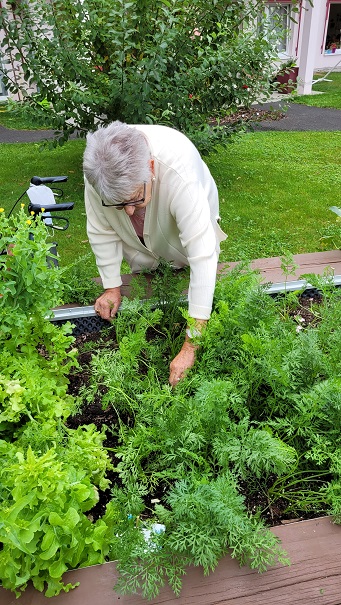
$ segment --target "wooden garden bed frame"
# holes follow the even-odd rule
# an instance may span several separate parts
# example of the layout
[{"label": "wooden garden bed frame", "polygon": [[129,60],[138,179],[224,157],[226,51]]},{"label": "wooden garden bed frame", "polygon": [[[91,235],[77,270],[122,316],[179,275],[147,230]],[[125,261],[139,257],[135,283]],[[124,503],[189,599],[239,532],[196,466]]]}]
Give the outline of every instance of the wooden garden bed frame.
[{"label": "wooden garden bed frame", "polygon": [[[304,281],[301,275],[308,274],[322,275],[327,270],[334,274],[334,278],[337,285],[341,285],[341,249],[323,252],[300,254],[293,256],[293,262],[297,267],[294,273],[286,276],[281,267],[282,262],[280,257],[263,258],[254,260],[250,264],[251,268],[260,272],[262,282],[270,284],[278,291],[286,289],[292,289],[297,286],[299,288],[301,284],[297,283]],[[122,275],[123,284],[122,289],[122,295],[130,296],[130,284],[133,274]],[[238,262],[225,262],[218,264],[218,275],[223,274],[237,266]]]},{"label": "wooden garden bed frame", "polygon": [[[334,250],[324,252],[310,253],[294,255],[293,260],[297,268],[292,275],[285,275],[281,268],[281,257],[263,258],[252,261],[251,267],[259,271],[263,282],[270,283],[278,286],[286,284],[293,284],[297,281],[302,280],[302,275],[307,274],[311,274],[322,275],[326,270],[330,270],[334,275],[336,282],[341,281],[341,250]],[[226,269],[235,267],[238,263],[221,263],[217,269],[225,273]]]},{"label": "wooden garden bed frame", "polygon": [[147,601],[137,596],[118,596],[113,589],[117,576],[115,563],[112,562],[68,572],[64,576],[64,582],[80,582],[79,586],[68,593],[62,593],[56,597],[48,598],[29,586],[18,600],[12,592],[0,588],[0,605],[175,605],[341,605],[341,526],[334,525],[328,516],[311,520],[288,523],[271,529],[279,538],[291,561],[290,567],[278,565],[261,574],[246,567],[239,567],[238,563],[228,555],[221,560],[215,572],[205,577],[201,568],[189,568],[183,582],[183,587],[180,598],[176,598],[169,588],[164,588],[156,599]]}]

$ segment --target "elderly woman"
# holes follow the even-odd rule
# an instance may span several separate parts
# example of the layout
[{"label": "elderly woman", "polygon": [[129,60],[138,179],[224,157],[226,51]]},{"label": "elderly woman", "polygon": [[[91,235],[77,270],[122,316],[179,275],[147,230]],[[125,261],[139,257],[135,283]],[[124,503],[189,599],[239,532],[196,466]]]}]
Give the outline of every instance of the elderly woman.
[{"label": "elderly woman", "polygon": [[218,226],[219,214],[218,194],[214,180],[194,145],[181,133],[171,128],[157,125],[128,125],[117,121],[88,135],[84,156],[85,196],[88,235],[105,291],[95,302],[95,310],[103,319],[110,319],[117,313],[121,300],[120,287],[122,283],[120,273],[122,259],[125,258],[134,273],[144,269],[154,270],[162,258],[179,268],[190,265],[190,281],[188,294],[189,314],[195,321],[195,328],[187,328],[185,341],[179,353],[171,363],[169,382],[174,386],[194,364],[199,335],[210,316],[215,285],[219,243],[227,237]]}]

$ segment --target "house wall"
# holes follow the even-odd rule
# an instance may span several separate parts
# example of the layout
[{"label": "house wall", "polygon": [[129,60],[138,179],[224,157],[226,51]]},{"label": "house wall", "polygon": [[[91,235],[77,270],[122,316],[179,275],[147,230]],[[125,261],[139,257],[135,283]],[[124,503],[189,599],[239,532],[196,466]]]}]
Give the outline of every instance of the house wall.
[{"label": "house wall", "polygon": [[[20,83],[29,94],[36,92],[36,86],[31,86],[25,82],[22,69],[21,68],[21,63],[15,59],[15,55],[18,53],[18,49],[13,49],[12,53],[2,55],[1,51],[0,54],[0,67],[5,70],[7,74],[13,82]],[[16,101],[21,101],[24,96],[20,93],[14,93],[7,91],[2,81],[1,74],[0,75],[0,101],[5,100],[10,97],[12,99]],[[0,9],[2,8],[7,10],[11,10],[10,2],[6,0],[0,0]],[[4,30],[0,30],[0,50],[3,48],[3,41],[5,34]]]},{"label": "house wall", "polygon": [[[315,13],[315,17],[312,21],[309,33],[307,31],[306,40],[309,36],[314,42],[314,47],[315,51],[314,56],[314,65],[315,69],[330,69],[335,66],[340,62],[341,67],[341,48],[336,49],[335,53],[332,53],[330,49],[326,50],[325,46],[327,34],[327,29],[330,6],[330,3],[325,0],[314,0],[314,7],[309,6],[306,10],[302,11],[302,30],[305,31],[304,23],[309,17],[308,12]],[[341,12],[341,2],[336,2],[332,2],[333,6],[339,5]],[[301,41],[304,41],[303,36]]]},{"label": "house wall", "polygon": [[339,48],[333,54],[329,49],[325,49],[329,11],[329,3],[324,0],[314,0],[313,7],[308,0],[303,0],[300,11],[298,22],[293,29],[293,35],[296,34],[297,44],[297,53],[299,69],[298,80],[298,94],[309,94],[313,91],[314,70],[323,70],[328,71],[341,66],[341,49]]},{"label": "house wall", "polygon": [[[279,64],[291,58],[295,59],[299,68],[297,89],[299,94],[311,94],[313,89],[314,73],[317,70],[329,71],[335,69],[341,70],[341,25],[340,20],[341,0],[301,0],[298,6],[298,13],[292,13],[293,19],[289,25],[289,33],[286,50],[278,55]],[[269,5],[276,6],[288,5],[291,0],[269,0]],[[333,36],[330,37],[329,18],[331,10],[334,21]],[[335,40],[338,45],[333,53],[329,44]]]},{"label": "house wall", "polygon": [[[312,45],[310,51],[315,69],[321,69],[334,67],[341,59],[341,40],[340,42],[341,31],[339,32],[338,41],[339,48],[333,53],[329,50],[325,51],[325,46],[329,13],[331,3],[334,7],[339,6],[341,11],[341,0],[312,0],[313,7],[308,0],[302,0],[298,6],[298,13],[292,13],[293,21],[291,21],[289,26],[290,32],[286,52],[279,52],[279,59],[283,61],[289,58],[296,58],[299,65],[304,47],[312,40]],[[268,5],[283,5],[290,4],[290,0],[270,0]]]},{"label": "house wall", "polygon": [[[8,93],[3,82],[2,78],[2,74],[0,71],[0,101],[5,101],[8,97]],[[1,29],[0,32],[0,49],[2,49],[3,45],[3,41],[4,33]],[[4,64],[0,54],[0,69],[4,69]]]}]

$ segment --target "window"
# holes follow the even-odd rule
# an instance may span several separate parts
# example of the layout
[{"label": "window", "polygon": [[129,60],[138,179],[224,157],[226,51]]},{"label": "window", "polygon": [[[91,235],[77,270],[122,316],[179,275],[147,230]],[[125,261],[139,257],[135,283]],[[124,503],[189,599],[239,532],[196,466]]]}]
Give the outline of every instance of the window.
[{"label": "window", "polygon": [[284,53],[288,52],[289,33],[289,29],[291,6],[289,3],[279,3],[266,4],[264,8],[264,12],[260,20],[260,30],[265,34],[267,38],[273,40],[278,53]]},{"label": "window", "polygon": [[326,37],[325,46],[325,50],[328,54],[333,53],[341,49],[341,2],[331,2],[329,6],[329,11],[327,23]]},{"label": "window", "polygon": [[2,64],[0,60],[0,97],[6,96],[7,98],[8,94],[8,93],[3,82],[3,78],[1,70],[2,70]]}]

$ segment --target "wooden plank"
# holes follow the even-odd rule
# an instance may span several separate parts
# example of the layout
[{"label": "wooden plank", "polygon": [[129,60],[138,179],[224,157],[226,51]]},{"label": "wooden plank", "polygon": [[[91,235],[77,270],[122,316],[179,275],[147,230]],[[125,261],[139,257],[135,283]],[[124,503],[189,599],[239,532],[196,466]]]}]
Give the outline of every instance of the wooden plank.
[{"label": "wooden plank", "polygon": [[[256,259],[250,262],[250,266],[254,269],[259,269],[263,282],[275,284],[299,280],[303,274],[312,273],[318,275],[322,275],[327,268],[331,269],[335,275],[341,275],[341,250],[331,250],[333,251],[293,255],[293,261],[298,267],[292,275],[285,275],[281,268],[282,261],[280,257],[275,257]],[[239,262],[232,262],[230,263],[219,263],[218,267],[218,271],[223,273],[237,266]]]},{"label": "wooden plank", "polygon": [[[259,270],[264,283],[280,284],[293,281],[300,279],[302,274],[309,273],[313,273],[317,275],[322,275],[326,268],[329,267],[333,270],[335,276],[341,274],[341,250],[334,250],[324,252],[300,254],[293,256],[294,263],[298,265],[298,268],[293,275],[286,276],[282,271],[281,266],[282,261],[280,257],[273,257],[257,259],[250,262],[251,268]],[[126,274],[121,276],[123,284],[121,288],[122,295],[129,297],[131,294],[130,284],[135,274]],[[225,262],[218,264],[218,269],[217,273],[222,275],[235,267],[240,263],[236,262]],[[94,279],[99,283],[101,283],[100,277]],[[146,274],[147,281],[150,279],[150,275]]]},{"label": "wooden plank", "polygon": [[329,517],[312,520],[297,522],[276,527],[271,530],[279,537],[291,560],[291,567],[276,565],[262,575],[246,567],[239,567],[238,563],[228,555],[222,560],[213,574],[205,577],[200,568],[190,568],[184,579],[181,597],[177,599],[169,588],[164,588],[158,598],[148,602],[137,596],[118,596],[113,589],[117,576],[114,562],[70,572],[64,575],[64,580],[70,582],[80,581],[80,586],[71,592],[49,599],[29,586],[18,602],[13,593],[0,588],[0,605],[98,605],[163,605],[341,605],[341,527],[333,524]]},{"label": "wooden plank", "polygon": [[[326,267],[319,265],[309,265],[309,269],[305,269],[301,267],[293,274],[285,275],[280,269],[276,268],[261,270],[260,271],[262,278],[261,282],[268,282],[274,284],[290,282],[297,280],[301,280],[306,279],[302,276],[309,274],[319,275],[323,275]],[[339,267],[333,267],[334,271],[333,271],[332,275],[341,275],[341,262]],[[257,266],[252,268],[258,268]]]}]

